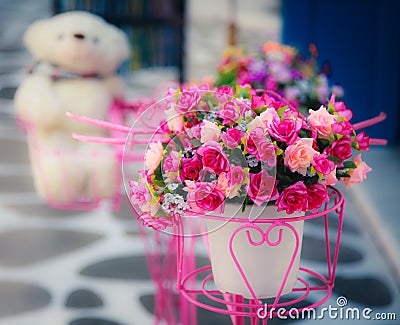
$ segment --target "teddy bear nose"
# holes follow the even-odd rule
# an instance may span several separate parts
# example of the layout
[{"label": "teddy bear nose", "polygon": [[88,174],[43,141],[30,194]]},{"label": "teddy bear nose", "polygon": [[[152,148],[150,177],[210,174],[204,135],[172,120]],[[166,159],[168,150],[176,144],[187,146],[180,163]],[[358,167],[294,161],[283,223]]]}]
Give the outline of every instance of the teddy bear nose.
[{"label": "teddy bear nose", "polygon": [[85,38],[86,37],[82,34],[80,33],[76,33],[72,36],[74,36],[74,38],[79,39],[81,40]]}]

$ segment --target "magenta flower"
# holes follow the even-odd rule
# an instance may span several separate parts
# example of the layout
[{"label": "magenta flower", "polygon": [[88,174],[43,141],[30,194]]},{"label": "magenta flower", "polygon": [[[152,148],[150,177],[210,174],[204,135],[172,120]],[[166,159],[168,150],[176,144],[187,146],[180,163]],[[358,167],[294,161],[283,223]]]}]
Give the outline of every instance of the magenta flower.
[{"label": "magenta flower", "polygon": [[329,175],[335,168],[336,167],[334,162],[328,159],[328,156],[325,154],[315,154],[313,157],[312,165],[316,171],[324,175]]},{"label": "magenta flower", "polygon": [[181,94],[179,98],[179,100],[175,108],[178,112],[185,113],[186,113],[194,109],[199,103],[201,99],[201,97],[198,91],[191,90],[187,90],[183,89]]},{"label": "magenta flower", "polygon": [[224,87],[216,88],[214,90],[214,95],[216,99],[220,102],[225,102],[231,99],[233,92],[232,88],[228,86],[222,86]]},{"label": "magenta flower", "polygon": [[228,172],[230,168],[229,162],[227,156],[222,152],[222,148],[220,144],[214,141],[207,141],[204,145],[198,148],[197,152],[202,158],[202,163],[204,167],[211,168],[218,176],[222,172]]},{"label": "magenta flower", "polygon": [[203,168],[201,160],[199,159],[197,155],[196,155],[191,158],[182,158],[181,161],[181,166],[180,177],[182,181],[186,180],[190,180],[194,181],[199,179],[200,172]]},{"label": "magenta flower", "polygon": [[336,112],[341,116],[345,118],[346,118],[347,122],[351,120],[353,115],[352,111],[345,106],[344,102],[341,101],[337,102],[336,101],[336,94],[333,93],[330,99],[331,104],[334,106]]},{"label": "magenta flower", "polygon": [[301,128],[302,124],[301,120],[297,120],[293,118],[288,118],[278,122],[276,121],[274,119],[270,125],[269,134],[275,139],[280,142],[284,142],[288,145],[293,144],[298,138],[298,133]]},{"label": "magenta flower", "polygon": [[326,186],[320,183],[316,183],[311,185],[307,188],[307,206],[308,210],[317,210],[321,207],[323,203],[329,201],[328,191]]},{"label": "magenta flower", "polygon": [[361,133],[357,134],[355,139],[358,144],[360,150],[370,151],[369,147],[370,137],[366,136],[365,132],[363,130]]},{"label": "magenta flower", "polygon": [[267,202],[272,199],[272,197],[276,194],[275,179],[273,176],[268,175],[266,171],[262,169],[262,171],[256,174],[249,173],[250,182],[246,187],[246,192],[249,197],[255,204],[259,206]]},{"label": "magenta flower", "polygon": [[220,134],[220,136],[222,140],[225,145],[231,148],[234,148],[240,145],[241,143],[241,139],[245,134],[244,132],[239,130],[235,128],[230,128],[225,132]]},{"label": "magenta flower", "polygon": [[254,95],[252,97],[251,107],[254,108],[260,108],[265,107],[278,109],[279,108],[283,105],[282,104],[281,102],[276,100],[272,97],[267,94],[263,94],[262,96],[258,96]]},{"label": "magenta flower", "polygon": [[352,125],[347,121],[342,121],[340,122],[339,122],[332,124],[332,128],[334,132],[334,133],[349,137],[354,131],[354,129]]},{"label": "magenta flower", "polygon": [[191,208],[195,211],[203,212],[204,211],[213,211],[222,212],[224,207],[223,205],[225,198],[222,192],[218,189],[217,184],[213,183],[205,182],[197,182],[194,188],[188,192],[187,198],[187,202]]},{"label": "magenta flower", "polygon": [[341,161],[342,162],[352,156],[352,146],[351,148],[352,143],[352,139],[347,137],[343,137],[343,138],[336,140],[332,142],[331,146],[327,148],[326,153],[329,155],[334,156],[340,159]]},{"label": "magenta flower", "polygon": [[291,214],[294,212],[304,212],[308,209],[307,194],[307,188],[303,181],[300,181],[284,189],[280,196],[275,204],[278,206],[278,211],[282,211],[285,210],[287,214]]},{"label": "magenta flower", "polygon": [[222,124],[224,125],[228,125],[235,122],[239,117],[239,113],[234,103],[232,102],[226,102],[222,110],[218,112],[218,116],[221,118],[223,118]]}]

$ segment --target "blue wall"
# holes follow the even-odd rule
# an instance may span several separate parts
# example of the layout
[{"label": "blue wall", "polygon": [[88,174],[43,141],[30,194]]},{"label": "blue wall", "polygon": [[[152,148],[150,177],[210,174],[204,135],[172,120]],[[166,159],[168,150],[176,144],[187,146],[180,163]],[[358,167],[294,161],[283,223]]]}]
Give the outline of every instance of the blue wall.
[{"label": "blue wall", "polygon": [[382,111],[388,114],[387,120],[380,124],[367,129],[367,134],[373,137],[386,137],[392,145],[399,140],[400,80],[400,0],[282,0],[283,34],[283,42],[293,45],[300,49],[303,54],[307,54],[309,44],[314,43],[318,47],[320,64],[327,60],[332,66],[332,82],[341,84],[345,91],[344,101],[349,108],[353,110],[354,114],[353,123],[376,116]]}]

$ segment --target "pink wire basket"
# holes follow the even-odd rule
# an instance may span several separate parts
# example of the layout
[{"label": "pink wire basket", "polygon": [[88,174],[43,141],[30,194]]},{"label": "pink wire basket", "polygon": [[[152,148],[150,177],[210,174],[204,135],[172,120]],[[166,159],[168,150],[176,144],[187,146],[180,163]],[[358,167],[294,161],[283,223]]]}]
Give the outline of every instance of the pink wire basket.
[{"label": "pink wire basket", "polygon": [[[229,315],[234,325],[245,325],[245,318],[249,319],[251,324],[267,324],[267,320],[278,316],[277,311],[281,308],[285,308],[284,312],[280,311],[279,316],[288,316],[291,308],[304,301],[309,296],[319,292],[313,298],[314,302],[295,310],[298,315],[304,311],[318,307],[327,301],[331,295],[335,276],[344,212],[345,199],[338,190],[331,187],[329,192],[330,200],[319,212],[307,214],[299,217],[271,219],[256,219],[252,220],[239,218],[233,218],[229,220],[241,224],[231,235],[229,242],[229,248],[231,257],[240,273],[243,281],[251,293],[251,298],[245,298],[241,295],[233,294],[215,289],[214,280],[211,265],[194,269],[184,275],[185,256],[186,245],[192,245],[193,238],[184,233],[184,221],[180,221],[178,225],[180,235],[177,242],[178,261],[177,280],[178,292],[190,302],[196,306],[219,313]],[[319,273],[314,270],[300,266],[296,287],[290,293],[291,299],[282,299],[282,292],[290,270],[293,265],[293,258],[291,261],[286,272],[277,295],[269,300],[268,308],[271,312],[264,314],[266,300],[260,299],[255,295],[253,288],[234,251],[233,246],[235,239],[240,232],[246,232],[249,245],[257,246],[262,245],[279,246],[283,238],[280,235],[277,241],[270,241],[269,232],[275,228],[281,229],[285,228],[290,230],[297,239],[295,249],[299,249],[299,235],[291,224],[292,222],[306,221],[315,218],[323,218],[326,264],[326,274]],[[250,235],[250,228],[261,234],[262,240],[253,240]],[[329,220],[337,219],[338,225],[333,231],[329,225]],[[222,217],[207,215],[197,215],[201,218],[222,219]],[[262,224],[269,224],[267,230],[260,228]],[[332,236],[335,244],[333,251],[331,245]],[[262,259],[263,255],[256,258]]]},{"label": "pink wire basket", "polygon": [[[68,210],[95,210],[104,202],[109,202],[111,209],[115,211],[119,209],[123,192],[121,170],[124,144],[110,145],[106,151],[98,150],[98,145],[94,145],[85,150],[76,150],[60,147],[55,149],[51,149],[42,144],[38,137],[39,132],[32,124],[17,117],[17,126],[21,132],[26,134],[30,152],[30,157],[36,189],[40,196],[43,197],[47,205],[54,208]],[[109,109],[107,121],[121,125],[126,124],[128,119],[134,119],[134,117],[154,102],[149,99],[147,101],[140,99],[129,103],[121,101],[114,101]],[[78,195],[72,181],[74,170],[71,166],[71,161],[78,161],[78,160],[90,163],[86,186],[90,187],[90,196]],[[103,195],[99,187],[100,179],[105,176],[103,171],[99,162],[103,160],[113,161],[111,172],[110,169],[107,170],[113,174],[111,186],[114,189],[111,194]],[[61,182],[62,186],[56,194],[52,185],[54,181],[54,173],[49,175],[46,161],[51,160],[54,164],[54,169],[57,175],[57,182]],[[121,137],[121,132],[114,130],[109,130],[109,143],[113,144],[113,139],[117,139]],[[132,157],[132,160],[143,159],[142,155],[136,157]]]}]

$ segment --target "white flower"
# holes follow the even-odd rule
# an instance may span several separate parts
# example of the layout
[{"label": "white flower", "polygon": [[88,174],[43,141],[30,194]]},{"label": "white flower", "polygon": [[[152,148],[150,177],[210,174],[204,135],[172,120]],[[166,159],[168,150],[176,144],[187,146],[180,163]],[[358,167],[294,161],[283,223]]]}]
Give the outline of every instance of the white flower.
[{"label": "white flower", "polygon": [[209,140],[218,141],[221,133],[221,131],[217,125],[217,124],[204,120],[204,125],[200,127],[202,128],[200,133],[201,137],[200,141],[203,143],[207,142]]}]

